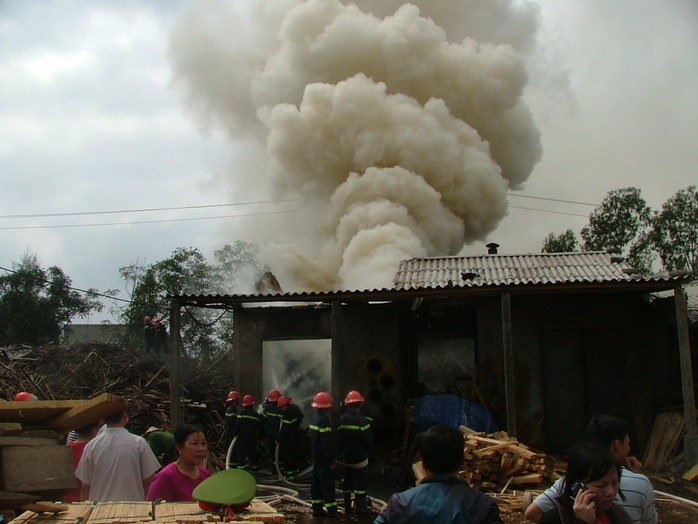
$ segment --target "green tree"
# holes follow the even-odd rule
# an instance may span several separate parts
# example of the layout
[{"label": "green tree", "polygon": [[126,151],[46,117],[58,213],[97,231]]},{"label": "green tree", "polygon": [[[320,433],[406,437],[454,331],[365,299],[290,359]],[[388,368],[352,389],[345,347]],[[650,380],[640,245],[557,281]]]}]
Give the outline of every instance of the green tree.
[{"label": "green tree", "polygon": [[101,311],[103,306],[96,296],[97,290],[91,289],[84,294],[71,288],[71,280],[58,266],[52,266],[44,271],[35,255],[24,254],[19,263],[13,263],[13,272],[0,278],[0,341],[1,345],[16,344],[39,345],[58,342],[65,326],[76,316],[83,317],[94,311]]},{"label": "green tree", "polygon": [[542,249],[542,253],[562,253],[578,251],[578,241],[574,232],[572,229],[568,229],[566,232],[559,235],[549,234],[545,240]]},{"label": "green tree", "polygon": [[652,220],[651,244],[658,253],[666,270],[685,270],[690,272],[693,276],[698,277],[698,193],[695,186],[691,186],[684,190],[680,190],[672,197],[664,203],[661,212],[655,213]]},{"label": "green tree", "polygon": [[[140,331],[145,316],[161,316],[166,325],[169,324],[170,296],[186,294],[211,294],[211,270],[203,254],[197,248],[176,248],[170,257],[149,265],[138,263],[121,268],[120,273],[131,289],[131,303],[122,310],[121,320]],[[220,346],[215,336],[212,324],[214,312],[207,310],[185,310],[181,317],[181,335],[185,351],[191,355],[206,358],[219,352]]]},{"label": "green tree", "polygon": [[600,205],[589,217],[589,224],[581,230],[581,235],[584,242],[584,251],[601,251],[613,248],[626,257],[630,265],[641,273],[650,273],[654,256],[652,252],[650,240],[651,210],[642,197],[639,189],[631,187],[613,190],[608,193]]}]

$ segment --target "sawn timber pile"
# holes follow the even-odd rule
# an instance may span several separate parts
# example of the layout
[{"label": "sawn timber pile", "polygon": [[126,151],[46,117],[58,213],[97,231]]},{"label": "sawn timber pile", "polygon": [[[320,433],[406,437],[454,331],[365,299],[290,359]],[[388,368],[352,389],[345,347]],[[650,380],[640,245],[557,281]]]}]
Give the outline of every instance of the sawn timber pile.
[{"label": "sawn timber pile", "polygon": [[[129,401],[130,431],[141,435],[150,425],[169,430],[170,398],[168,360],[164,357],[147,356],[141,352],[109,344],[89,343],[91,344],[49,345],[38,347],[16,346],[0,348],[0,389],[5,399],[11,399],[18,391],[30,391],[43,400],[87,400],[104,393],[116,395]],[[222,419],[225,408],[224,401],[228,391],[235,388],[232,382],[232,352],[227,352],[213,361],[203,362],[183,356],[181,382],[185,398],[182,402],[185,421],[202,425],[209,440],[211,466],[225,467],[225,442]]]}]

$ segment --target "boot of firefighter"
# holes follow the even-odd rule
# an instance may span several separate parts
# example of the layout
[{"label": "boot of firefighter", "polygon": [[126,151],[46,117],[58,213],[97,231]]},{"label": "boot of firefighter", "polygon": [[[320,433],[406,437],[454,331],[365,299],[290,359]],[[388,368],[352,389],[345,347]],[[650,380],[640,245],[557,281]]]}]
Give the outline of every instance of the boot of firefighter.
[{"label": "boot of firefighter", "polygon": [[356,513],[360,515],[369,515],[373,513],[368,507],[367,502],[367,498],[365,493],[361,494],[356,494],[355,497],[356,509]]},{"label": "boot of firefighter", "polygon": [[314,502],[312,504],[312,516],[315,517],[322,517],[326,516],[326,513],[323,508],[323,504],[322,502],[318,503]]},{"label": "boot of firefighter", "polygon": [[345,514],[349,515],[354,513],[354,511],[352,507],[352,496],[351,492],[347,493],[344,493],[344,500]]}]

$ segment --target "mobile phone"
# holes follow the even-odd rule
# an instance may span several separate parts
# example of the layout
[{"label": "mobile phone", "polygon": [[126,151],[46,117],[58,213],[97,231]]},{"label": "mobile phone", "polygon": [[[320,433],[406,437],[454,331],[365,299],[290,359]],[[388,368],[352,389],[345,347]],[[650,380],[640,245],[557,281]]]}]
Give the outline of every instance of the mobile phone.
[{"label": "mobile phone", "polygon": [[587,489],[583,482],[577,480],[572,484],[570,492],[572,494],[570,495],[573,500],[575,499],[577,495],[580,491],[584,491]]}]

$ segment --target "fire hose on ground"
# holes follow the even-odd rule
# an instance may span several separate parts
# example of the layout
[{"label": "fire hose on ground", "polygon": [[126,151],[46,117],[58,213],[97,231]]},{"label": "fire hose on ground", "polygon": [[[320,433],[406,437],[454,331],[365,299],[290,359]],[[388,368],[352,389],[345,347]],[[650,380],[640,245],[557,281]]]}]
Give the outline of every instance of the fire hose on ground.
[{"label": "fire hose on ground", "polygon": [[[311,503],[300,499],[298,491],[280,486],[261,484],[257,484],[257,488],[264,491],[276,492],[276,494],[260,497],[261,500],[272,506],[277,505],[283,501],[293,502],[308,508],[311,507]],[[279,464],[279,457],[280,443],[276,441],[275,458],[274,462],[278,480],[290,486],[308,488],[309,484],[294,483],[284,477]],[[375,511],[381,511],[388,504],[384,501],[369,496],[368,500]],[[232,440],[228,448],[226,456],[226,469],[230,469],[230,463],[234,447],[237,440],[237,435]],[[350,465],[337,461],[336,462],[343,466],[359,468],[368,466],[368,459],[359,464]],[[297,476],[305,476],[308,472],[312,471],[312,466],[308,467]],[[336,492],[342,493],[341,489]]]}]

